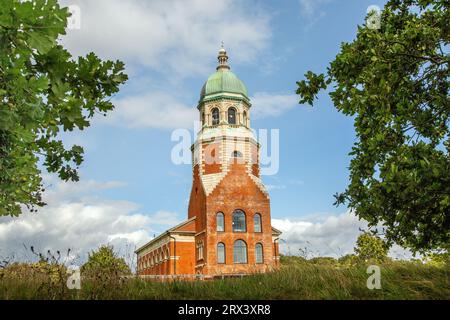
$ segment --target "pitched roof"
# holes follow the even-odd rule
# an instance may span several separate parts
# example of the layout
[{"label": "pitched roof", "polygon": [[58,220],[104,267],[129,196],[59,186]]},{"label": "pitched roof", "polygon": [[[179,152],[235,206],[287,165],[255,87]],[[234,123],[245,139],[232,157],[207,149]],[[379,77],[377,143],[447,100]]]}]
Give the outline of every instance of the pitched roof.
[{"label": "pitched roof", "polygon": [[273,227],[272,228],[272,235],[277,235],[277,236],[282,234],[283,233],[279,230]]},{"label": "pitched roof", "polygon": [[153,243],[161,239],[162,238],[171,234],[195,234],[195,229],[193,230],[183,230],[184,228],[182,227],[188,227],[188,225],[194,221],[195,221],[196,217],[196,216],[193,217],[173,227],[162,233],[158,236],[154,238],[139,248],[135,250],[135,254],[141,251],[152,244]]}]

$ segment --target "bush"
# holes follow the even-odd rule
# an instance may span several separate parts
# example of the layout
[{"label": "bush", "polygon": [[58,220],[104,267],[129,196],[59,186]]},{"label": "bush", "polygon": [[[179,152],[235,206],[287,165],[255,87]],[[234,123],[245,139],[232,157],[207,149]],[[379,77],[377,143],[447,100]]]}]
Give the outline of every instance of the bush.
[{"label": "bush", "polygon": [[94,251],[92,251],[89,255],[88,261],[81,267],[81,272],[86,275],[94,273],[99,273],[111,275],[123,276],[127,275],[131,275],[131,271],[129,266],[128,266],[123,258],[118,257],[114,251],[112,246],[105,245]]},{"label": "bush", "polygon": [[434,266],[439,267],[450,266],[450,254],[449,250],[445,250],[447,251],[440,252],[436,252],[430,253],[425,256],[425,263]]},{"label": "bush", "polygon": [[389,249],[389,247],[384,240],[377,236],[367,232],[364,232],[358,237],[355,249],[354,250],[359,259],[366,261],[372,261],[381,262],[386,260]]}]

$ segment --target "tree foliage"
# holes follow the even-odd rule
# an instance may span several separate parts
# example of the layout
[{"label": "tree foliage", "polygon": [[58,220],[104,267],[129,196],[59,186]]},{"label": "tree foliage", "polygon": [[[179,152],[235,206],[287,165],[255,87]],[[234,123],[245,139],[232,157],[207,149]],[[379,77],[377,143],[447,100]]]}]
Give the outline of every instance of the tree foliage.
[{"label": "tree foliage", "polygon": [[356,38],[352,43],[342,43],[340,52],[330,64],[325,74],[306,73],[304,80],[298,82],[298,93],[301,98],[300,103],[312,104],[320,90],[329,88],[329,94],[335,107],[345,115],[353,117],[357,140],[351,152],[350,181],[346,191],[336,195],[336,205],[347,204],[359,217],[368,221],[371,227],[383,225],[387,240],[418,251],[449,247],[450,240],[450,147],[449,116],[450,112],[449,81],[450,2],[445,0],[389,0],[381,13],[381,29],[369,28],[365,25],[358,27]]},{"label": "tree foliage", "polygon": [[89,255],[88,261],[83,265],[81,269],[82,273],[93,274],[97,275],[101,274],[106,275],[127,275],[131,274],[130,266],[128,266],[123,258],[117,256],[112,246],[105,245],[94,251],[92,251]]},{"label": "tree foliage", "polygon": [[370,260],[380,262],[386,260],[389,249],[389,247],[385,241],[377,236],[372,234],[368,232],[364,232],[358,237],[354,251],[358,258],[364,261],[368,261]]},{"label": "tree foliage", "polygon": [[44,205],[42,198],[43,187],[39,161],[48,172],[57,173],[62,180],[78,180],[77,170],[83,159],[83,149],[79,145],[66,149],[59,137],[60,132],[72,131],[76,129],[82,130],[90,125],[90,119],[97,113],[105,114],[115,106],[108,100],[127,79],[122,62],[102,61],[93,53],[75,59],[58,43],[58,36],[64,35],[69,15],[67,8],[61,8],[56,0],[36,0],[32,1],[0,0],[0,216],[5,215],[19,216],[22,205],[34,211],[36,207]]}]

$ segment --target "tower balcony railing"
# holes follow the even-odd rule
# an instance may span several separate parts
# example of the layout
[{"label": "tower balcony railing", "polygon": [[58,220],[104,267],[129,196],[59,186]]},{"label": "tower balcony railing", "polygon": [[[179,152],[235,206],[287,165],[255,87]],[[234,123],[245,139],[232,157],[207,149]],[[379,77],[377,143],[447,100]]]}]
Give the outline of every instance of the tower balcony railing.
[{"label": "tower balcony railing", "polygon": [[206,129],[218,128],[222,126],[227,126],[233,128],[238,128],[242,127],[249,128],[243,124],[236,124],[220,123],[221,124],[213,125],[205,125],[201,128]]}]

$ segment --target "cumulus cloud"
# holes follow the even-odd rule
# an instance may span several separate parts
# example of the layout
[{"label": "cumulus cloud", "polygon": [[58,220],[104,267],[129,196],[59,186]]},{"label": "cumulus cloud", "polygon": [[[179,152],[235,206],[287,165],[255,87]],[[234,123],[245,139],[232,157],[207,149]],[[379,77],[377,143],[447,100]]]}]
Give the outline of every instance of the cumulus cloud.
[{"label": "cumulus cloud", "polygon": [[179,218],[178,214],[172,212],[166,211],[159,211],[155,213],[155,214],[151,216],[151,220],[153,224],[163,225],[172,227],[177,225],[183,221],[179,219]]},{"label": "cumulus cloud", "polygon": [[[357,238],[363,229],[367,230],[367,222],[363,220],[359,220],[354,214],[348,212],[337,216],[333,215],[324,216],[320,219],[304,220],[278,219],[272,219],[272,225],[276,228],[283,232],[280,243],[280,249],[284,254],[305,255],[309,258],[320,256],[328,256],[337,258],[347,254],[353,253]],[[390,256],[397,258],[407,259],[412,256],[410,252],[394,245],[390,251]]]},{"label": "cumulus cloud", "polygon": [[[87,180],[75,184],[59,182],[49,189],[44,200],[49,204],[37,213],[25,213],[18,218],[6,217],[0,217],[0,256],[14,256],[18,259],[30,258],[31,253],[25,251],[24,246],[28,248],[32,245],[38,252],[57,251],[65,252],[70,248],[73,255],[79,256],[81,262],[86,258],[86,254],[104,244],[112,244],[119,251],[128,250],[127,254],[132,255],[132,251],[152,238],[149,233],[163,226],[175,224],[179,221],[176,213],[161,211],[154,214],[147,214],[140,212],[137,204],[127,201],[105,199],[93,195],[96,191],[123,186],[118,182],[107,182],[103,183]],[[46,180],[53,180],[47,176]]]},{"label": "cumulus cloud", "polygon": [[192,129],[194,121],[198,119],[198,110],[194,107],[190,107],[184,104],[171,95],[161,92],[153,92],[141,95],[126,97],[115,100],[116,109],[111,113],[109,117],[104,120],[100,120],[108,124],[133,128],[149,128],[168,129],[185,128]]},{"label": "cumulus cloud", "polygon": [[359,228],[363,228],[368,227],[366,223],[359,220],[355,215],[348,213],[337,216],[328,216],[322,221],[295,221],[288,219],[273,219],[272,222],[275,228],[283,232],[282,239],[285,240],[280,242],[280,246],[286,253],[299,254],[299,249],[303,250],[307,247],[309,254],[316,256],[329,256],[338,257],[352,252],[354,245],[359,234]]},{"label": "cumulus cloud", "polygon": [[[153,92],[140,95],[129,96],[114,100],[116,108],[106,119],[99,118],[99,121],[105,124],[119,126],[136,129],[148,128],[167,129],[174,129],[181,128],[192,129],[196,120],[197,122],[199,117],[197,108],[186,105],[174,96],[160,91],[161,92]],[[291,95],[273,94],[265,92],[258,92],[251,98],[252,104],[252,116],[256,118],[263,118],[279,116],[298,105],[298,100],[296,95]]]},{"label": "cumulus cloud", "polygon": [[178,0],[169,2],[162,0],[149,1],[141,0],[122,1],[118,0],[63,0],[63,5],[78,5],[81,10],[81,30],[70,30],[62,40],[73,54],[85,54],[92,51],[97,53],[103,58],[121,59],[134,66],[143,66],[166,72],[170,71],[186,75],[193,74],[203,74],[209,70],[205,62],[215,55],[222,39],[233,53],[233,60],[240,62],[251,61],[259,51],[266,47],[271,36],[268,14],[253,5],[244,5],[238,1],[232,0],[216,1],[202,0],[188,1]]},{"label": "cumulus cloud", "polygon": [[[130,128],[173,129],[178,128],[191,128],[198,115],[196,108],[188,105],[171,92],[161,89],[161,82],[171,86],[185,77],[200,76],[204,77],[211,72],[220,41],[224,41],[233,63],[247,63],[256,61],[255,57],[269,47],[272,32],[270,25],[270,13],[254,4],[244,4],[236,0],[227,0],[216,2],[205,0],[186,1],[178,0],[169,2],[162,0],[151,1],[139,0],[122,1],[118,0],[62,0],[63,5],[77,5],[81,12],[81,30],[68,30],[68,34],[60,40],[75,55],[83,55],[93,51],[102,58],[124,60],[127,66],[127,71],[133,78],[129,82],[137,91],[114,101],[117,109],[101,122]],[[295,95],[285,95],[262,92],[254,95],[253,100],[255,118],[277,116],[293,107],[297,102]],[[152,77],[153,86],[143,86]],[[181,91],[185,86],[181,83]]]},{"label": "cumulus cloud", "polygon": [[298,104],[298,99],[296,95],[292,95],[274,94],[266,92],[257,92],[251,99],[253,107],[252,108],[252,114],[255,118],[259,118],[272,117],[278,116],[287,111],[291,109]]}]

